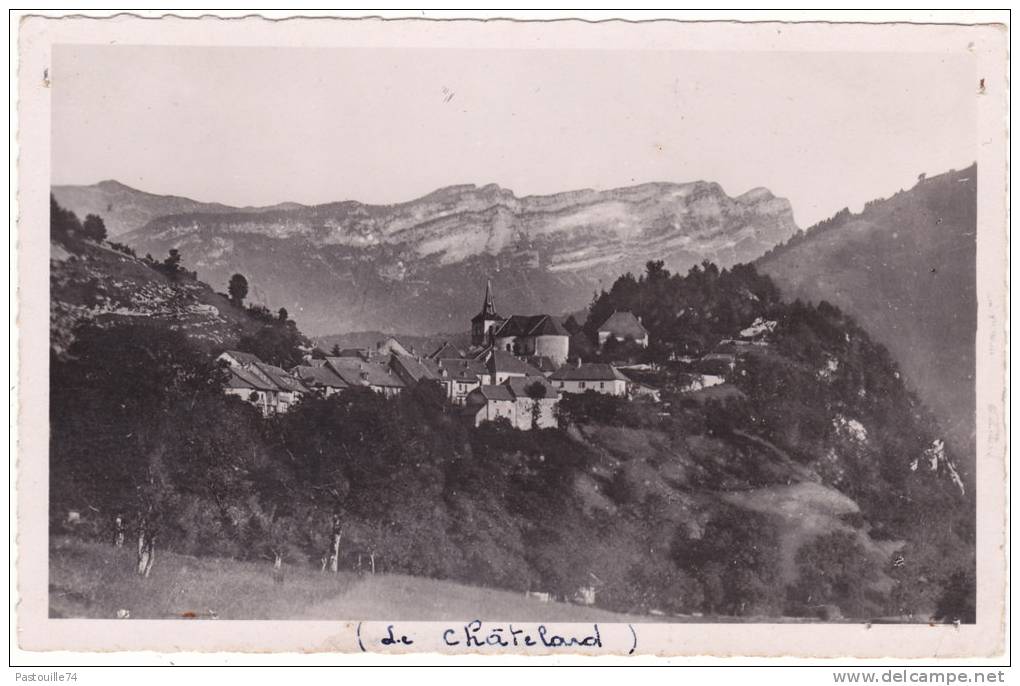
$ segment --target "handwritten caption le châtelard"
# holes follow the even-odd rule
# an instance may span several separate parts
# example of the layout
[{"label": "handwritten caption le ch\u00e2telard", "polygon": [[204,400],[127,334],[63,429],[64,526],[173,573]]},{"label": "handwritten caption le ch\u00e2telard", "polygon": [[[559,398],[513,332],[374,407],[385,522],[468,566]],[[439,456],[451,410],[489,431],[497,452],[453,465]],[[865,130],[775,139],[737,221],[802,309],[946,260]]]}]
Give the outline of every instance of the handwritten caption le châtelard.
[{"label": "handwritten caption le ch\u00e2telard", "polygon": [[422,649],[442,648],[468,650],[534,650],[540,652],[563,649],[634,653],[637,647],[637,633],[632,625],[573,624],[566,628],[543,624],[523,625],[508,623],[484,623],[478,619],[466,623],[436,628],[405,630],[394,624],[359,623],[356,630],[359,649],[366,652],[383,651],[391,649],[412,649],[416,646]]}]

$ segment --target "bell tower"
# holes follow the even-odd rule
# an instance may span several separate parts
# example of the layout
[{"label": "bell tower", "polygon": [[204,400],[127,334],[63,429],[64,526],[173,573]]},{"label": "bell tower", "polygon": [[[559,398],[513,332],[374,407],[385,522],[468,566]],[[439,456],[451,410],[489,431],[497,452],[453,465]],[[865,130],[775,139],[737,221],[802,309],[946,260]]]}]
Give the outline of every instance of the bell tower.
[{"label": "bell tower", "polygon": [[502,317],[495,312],[494,303],[492,292],[491,280],[487,280],[485,296],[483,303],[482,310],[472,318],[472,346],[481,346],[488,343],[490,334],[497,325],[503,321]]}]

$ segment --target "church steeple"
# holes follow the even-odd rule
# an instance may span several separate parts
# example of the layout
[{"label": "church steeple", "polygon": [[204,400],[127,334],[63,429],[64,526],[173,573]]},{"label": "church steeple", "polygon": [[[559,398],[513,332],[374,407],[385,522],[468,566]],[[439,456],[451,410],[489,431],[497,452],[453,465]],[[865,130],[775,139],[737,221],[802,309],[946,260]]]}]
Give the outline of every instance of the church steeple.
[{"label": "church steeple", "polygon": [[485,297],[481,314],[492,317],[496,315],[493,298],[491,284],[491,279],[488,278],[486,288]]},{"label": "church steeple", "polygon": [[472,345],[485,345],[489,334],[497,324],[503,321],[502,317],[496,313],[494,305],[494,300],[492,291],[491,280],[487,280],[486,289],[482,309],[479,313],[472,318]]}]

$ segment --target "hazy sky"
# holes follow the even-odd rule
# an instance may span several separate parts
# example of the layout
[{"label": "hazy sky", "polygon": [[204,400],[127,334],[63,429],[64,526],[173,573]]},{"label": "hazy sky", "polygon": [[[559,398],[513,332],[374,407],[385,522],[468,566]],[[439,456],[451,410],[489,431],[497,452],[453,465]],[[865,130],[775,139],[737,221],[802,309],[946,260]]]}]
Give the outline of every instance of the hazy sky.
[{"label": "hazy sky", "polygon": [[847,206],[857,210],[864,201],[913,185],[919,172],[933,174],[970,164],[976,157],[976,78],[971,58],[934,55],[624,51],[551,51],[57,46],[53,60],[53,183],[85,184],[112,178],[147,191],[239,205],[261,205],[287,201],[313,203],[350,199],[382,204],[412,199],[447,184],[495,182],[521,195],[620,186],[650,181],[717,180],[731,196],[761,185],[791,200],[798,223],[805,227]]}]

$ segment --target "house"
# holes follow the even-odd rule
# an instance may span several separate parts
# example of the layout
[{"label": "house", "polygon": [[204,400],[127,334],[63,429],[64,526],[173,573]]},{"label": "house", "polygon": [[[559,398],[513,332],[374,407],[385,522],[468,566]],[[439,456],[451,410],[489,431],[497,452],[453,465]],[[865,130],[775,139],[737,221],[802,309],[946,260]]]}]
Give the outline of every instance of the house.
[{"label": "house", "polygon": [[426,356],[428,359],[437,360],[458,358],[462,356],[462,351],[458,349],[449,342],[443,341],[436,350]]},{"label": "house", "polygon": [[[511,391],[515,398],[516,428],[523,430],[530,430],[533,426],[533,420],[537,419],[538,428],[556,428],[558,424],[556,410],[559,400],[559,393],[547,380],[541,377],[510,377],[504,383]],[[537,391],[537,387],[541,387],[541,391]]]},{"label": "house", "polygon": [[347,383],[329,367],[323,363],[319,365],[300,365],[291,370],[292,374],[300,380],[308,388],[319,392],[328,397],[350,387]]},{"label": "house", "polygon": [[351,388],[366,387],[387,397],[391,397],[401,392],[407,386],[400,378],[391,372],[386,361],[366,360],[358,358],[336,357],[328,356],[325,360],[325,365],[335,373]]},{"label": "house", "polygon": [[409,387],[423,380],[440,381],[439,364],[426,358],[405,356],[394,353],[390,356],[389,370]]},{"label": "house", "polygon": [[258,409],[263,416],[269,416],[276,413],[279,389],[272,382],[242,366],[228,366],[229,376],[224,386],[224,393],[229,396],[234,396],[252,404]]},{"label": "house", "polygon": [[381,356],[396,355],[407,357],[415,355],[413,346],[406,346],[393,336],[389,336],[376,344],[376,354]]},{"label": "house", "polygon": [[254,404],[264,416],[286,412],[309,390],[296,378],[281,368],[265,363],[254,354],[238,351],[225,351],[217,359],[226,363],[230,374],[223,390],[228,395],[234,395]]},{"label": "house", "polygon": [[611,339],[621,343],[627,341],[632,341],[642,347],[647,347],[649,339],[648,333],[641,323],[641,319],[629,311],[616,311],[597,329],[598,343],[601,348]]},{"label": "house", "polygon": [[547,356],[557,366],[563,364],[568,356],[570,335],[560,322],[548,314],[524,315],[513,315],[506,319],[495,311],[491,281],[486,286],[482,310],[471,319],[472,346],[485,352],[489,350],[499,350],[521,356]]},{"label": "house", "polygon": [[510,353],[499,349],[490,351],[484,364],[487,372],[486,378],[482,382],[492,385],[498,385],[512,377],[531,377],[544,378],[543,373],[529,364]]},{"label": "house", "polygon": [[275,412],[280,413],[286,412],[299,401],[302,396],[308,392],[308,388],[298,379],[279,367],[260,362],[256,362],[255,367],[271,380],[278,388]]},{"label": "house", "polygon": [[440,379],[444,386],[449,401],[456,405],[463,405],[468,394],[482,385],[489,375],[489,370],[483,362],[477,360],[461,358],[442,358],[437,361]]},{"label": "house", "polygon": [[[542,376],[537,377],[512,377],[500,384],[485,384],[470,392],[465,399],[463,414],[476,428],[483,422],[505,419],[515,428],[522,430],[529,430],[534,427],[536,414],[538,428],[554,428],[558,425],[556,410],[559,400],[559,394]],[[536,388],[542,389],[536,394]]]},{"label": "house", "polygon": [[555,364],[552,359],[544,355],[535,355],[522,358],[524,362],[530,365],[542,373],[547,378],[558,369],[559,365]]},{"label": "house", "polygon": [[572,365],[565,365],[550,376],[549,380],[558,391],[566,393],[583,393],[590,391],[621,397],[627,397],[630,386],[633,382],[615,367],[606,363],[595,363],[581,364]]}]

